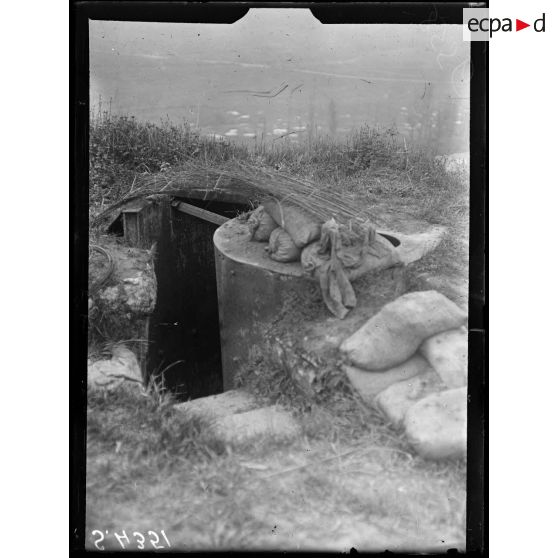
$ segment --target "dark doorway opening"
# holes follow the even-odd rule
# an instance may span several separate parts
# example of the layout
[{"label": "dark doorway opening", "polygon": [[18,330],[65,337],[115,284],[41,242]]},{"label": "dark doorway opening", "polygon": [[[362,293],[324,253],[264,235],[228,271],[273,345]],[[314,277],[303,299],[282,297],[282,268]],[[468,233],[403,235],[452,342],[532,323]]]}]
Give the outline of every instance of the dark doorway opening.
[{"label": "dark doorway opening", "polygon": [[[192,399],[223,392],[223,387],[218,306],[213,235],[218,226],[219,216],[229,219],[248,209],[245,203],[187,198],[164,206],[155,269],[158,284],[156,307],[150,320],[149,345],[147,360],[147,372],[164,382],[165,387],[173,392],[179,400]],[[196,215],[195,207],[203,210]]]}]

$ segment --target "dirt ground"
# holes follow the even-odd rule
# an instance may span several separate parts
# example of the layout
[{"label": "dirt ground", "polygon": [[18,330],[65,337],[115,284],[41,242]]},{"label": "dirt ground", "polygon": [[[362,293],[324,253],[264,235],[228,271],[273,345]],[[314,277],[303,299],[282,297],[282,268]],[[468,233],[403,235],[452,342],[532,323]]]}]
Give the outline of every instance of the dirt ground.
[{"label": "dirt ground", "polygon": [[[465,549],[465,500],[466,468],[463,462],[428,463],[398,447],[381,440],[373,433],[361,439],[343,440],[313,440],[306,436],[291,444],[248,448],[216,454],[202,461],[172,452],[137,452],[147,441],[136,442],[135,447],[129,446],[125,436],[113,443],[111,433],[96,432],[90,436],[87,465],[87,548],[95,548],[93,530],[109,531],[102,544],[107,549],[119,549],[120,545],[112,533],[126,531],[133,544],[132,532],[164,531],[175,550],[216,550],[249,549],[281,550],[384,551]],[[137,417],[120,412],[119,420],[111,420],[122,428],[135,424]]]}]

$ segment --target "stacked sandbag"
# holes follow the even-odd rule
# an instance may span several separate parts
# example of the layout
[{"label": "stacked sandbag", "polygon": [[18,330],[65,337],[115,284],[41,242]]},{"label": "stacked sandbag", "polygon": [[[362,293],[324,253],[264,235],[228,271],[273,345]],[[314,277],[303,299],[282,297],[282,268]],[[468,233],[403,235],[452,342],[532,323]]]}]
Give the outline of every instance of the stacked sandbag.
[{"label": "stacked sandbag", "polygon": [[372,372],[355,367],[346,365],[344,369],[352,385],[360,395],[364,401],[372,406],[376,404],[376,396],[391,386],[392,384],[401,382],[422,374],[429,368],[428,363],[422,356],[417,354],[412,357],[403,363],[386,370],[376,372]]},{"label": "stacked sandbag", "polygon": [[321,235],[321,224],[303,211],[293,206],[270,198],[253,211],[247,221],[251,241],[268,242],[266,250],[273,260],[284,263],[300,261],[301,249]]},{"label": "stacked sandbag", "polygon": [[[372,224],[368,222],[363,225],[364,234],[357,235],[349,228],[340,226],[333,217],[324,223],[304,210],[286,201],[269,198],[253,212],[247,221],[252,241],[269,241],[267,251],[273,260],[284,263],[300,261],[302,268],[306,274],[318,280],[325,305],[338,318],[343,319],[356,304],[356,296],[351,282],[366,273],[401,265],[399,257],[390,242],[376,233]],[[398,277],[397,286],[403,285],[402,277]]]},{"label": "stacked sandbag", "polygon": [[426,458],[464,457],[466,445],[467,330],[464,326],[467,315],[451,301],[436,291],[425,291],[407,294],[386,305],[357,331],[341,344],[340,350],[350,363],[344,367],[351,384],[367,404],[381,410],[392,425],[404,428],[408,438],[419,454]]},{"label": "stacked sandbag", "polygon": [[427,362],[424,370],[420,373],[411,378],[404,381],[399,381],[392,384],[377,395],[374,401],[374,405],[384,414],[390,423],[395,427],[400,427],[408,410],[416,403],[425,397],[443,390],[444,385],[437,373],[429,367]]},{"label": "stacked sandbag", "polygon": [[261,242],[265,242],[269,241],[271,233],[278,227],[277,223],[265,210],[264,206],[260,206],[252,212],[247,222],[251,235],[251,240]]},{"label": "stacked sandbag", "polygon": [[280,227],[288,233],[297,247],[301,249],[308,245],[311,242],[320,238],[321,232],[321,223],[313,217],[309,215],[301,209],[290,204],[273,199],[265,200],[263,204],[266,211]]},{"label": "stacked sandbag", "polygon": [[429,338],[423,342],[419,350],[421,354],[425,357],[446,385],[451,388],[457,388],[467,385],[468,346],[468,337],[466,328],[463,327],[458,329],[453,329],[440,333]]},{"label": "stacked sandbag", "polygon": [[[367,273],[380,271],[399,264],[399,255],[390,242],[380,235],[375,235],[370,243],[360,240],[351,244],[347,242],[337,242],[333,241],[336,256],[342,263],[349,280],[353,281]],[[322,239],[309,243],[302,251],[301,262],[303,269],[307,274],[311,275],[330,259],[330,250],[325,250]],[[337,227],[339,226],[332,220],[325,223],[322,227],[328,227],[333,222]],[[335,232],[340,234],[339,230]]]},{"label": "stacked sandbag", "polygon": [[458,306],[437,291],[424,291],[406,294],[386,305],[340,346],[341,352],[346,355],[353,365],[371,371],[383,370],[402,363],[414,354],[425,339],[449,329],[459,328],[465,323],[467,316]]},{"label": "stacked sandbag", "polygon": [[408,410],[404,418],[404,425],[407,438],[419,455],[428,459],[462,458],[466,456],[467,444],[467,389],[463,387],[444,391],[430,395],[419,401]]},{"label": "stacked sandbag", "polygon": [[273,260],[285,263],[299,261],[301,251],[296,245],[291,237],[285,230],[280,227],[276,227],[272,232],[269,239],[268,253]]}]

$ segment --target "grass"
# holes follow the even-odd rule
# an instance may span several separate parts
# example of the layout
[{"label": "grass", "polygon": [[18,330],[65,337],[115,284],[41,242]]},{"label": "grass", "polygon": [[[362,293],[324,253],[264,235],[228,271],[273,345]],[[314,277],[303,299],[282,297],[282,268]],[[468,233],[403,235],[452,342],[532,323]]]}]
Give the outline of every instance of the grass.
[{"label": "grass", "polygon": [[[172,399],[167,396],[145,397],[138,389],[114,394],[95,394],[90,396],[88,413],[87,490],[86,534],[96,529],[129,533],[164,529],[174,549],[188,550],[245,549],[328,549],[335,550],[398,549],[436,546],[463,547],[465,512],[465,465],[458,462],[428,463],[402,450],[398,440],[391,440],[373,423],[356,438],[322,409],[311,411],[306,420],[305,435],[292,444],[270,448],[266,446],[227,451],[204,433],[203,426],[172,412]],[[325,420],[315,433],[309,427],[309,422]],[[106,538],[107,548],[120,548],[115,539]]]},{"label": "grass", "polygon": [[383,129],[366,125],[341,141],[325,136],[318,136],[305,143],[295,144],[287,142],[257,142],[251,146],[203,137],[184,121],[180,126],[164,120],[158,125],[138,121],[132,117],[115,116],[106,113],[90,117],[90,207],[92,214],[122,198],[139,181],[153,178],[186,164],[195,164],[206,167],[219,167],[228,162],[242,163],[263,169],[278,169],[282,173],[301,179],[307,179],[325,187],[329,186],[358,202],[374,202],[374,198],[402,201],[406,204],[419,206],[433,218],[452,222],[453,213],[465,210],[467,206],[457,173],[450,172],[426,150],[408,145],[394,128]]},{"label": "grass", "polygon": [[[174,412],[172,398],[156,390],[145,395],[138,388],[117,393],[91,393],[88,408],[86,537],[95,529],[121,532],[165,530],[175,550],[273,549],[394,550],[464,547],[466,465],[462,462],[428,462],[415,455],[400,432],[391,430],[375,412],[365,407],[332,365],[320,378],[326,388],[310,403],[261,350],[255,350],[239,383],[265,402],[279,402],[294,413],[302,425],[302,437],[291,444],[230,450],[211,437],[203,425]],[[169,171],[191,161],[208,164],[239,161],[314,181],[341,192],[350,201],[372,209],[380,227],[407,232],[420,229],[426,221],[446,226],[449,234],[435,251],[409,267],[410,290],[425,288],[428,277],[441,280],[437,289],[456,301],[466,281],[468,253],[468,183],[460,173],[448,171],[429,154],[406,144],[395,131],[364,127],[342,143],[317,137],[312,144],[256,143],[253,149],[200,137],[189,125],[164,122],[157,126],[106,114],[91,122],[90,197],[92,216],[127,193],[134,181]],[[120,549],[114,537],[104,546]]]}]

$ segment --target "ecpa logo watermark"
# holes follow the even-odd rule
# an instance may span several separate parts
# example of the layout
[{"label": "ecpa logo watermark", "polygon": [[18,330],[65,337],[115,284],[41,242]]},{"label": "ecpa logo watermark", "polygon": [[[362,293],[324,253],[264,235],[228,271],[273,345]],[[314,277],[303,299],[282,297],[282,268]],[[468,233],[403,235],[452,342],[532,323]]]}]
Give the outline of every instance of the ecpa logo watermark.
[{"label": "ecpa logo watermark", "polygon": [[508,32],[517,32],[529,28],[538,33],[545,32],[546,18],[545,12],[531,24],[516,18],[489,18],[489,8],[468,8],[463,10],[463,37],[464,41],[489,41],[495,33]]}]

